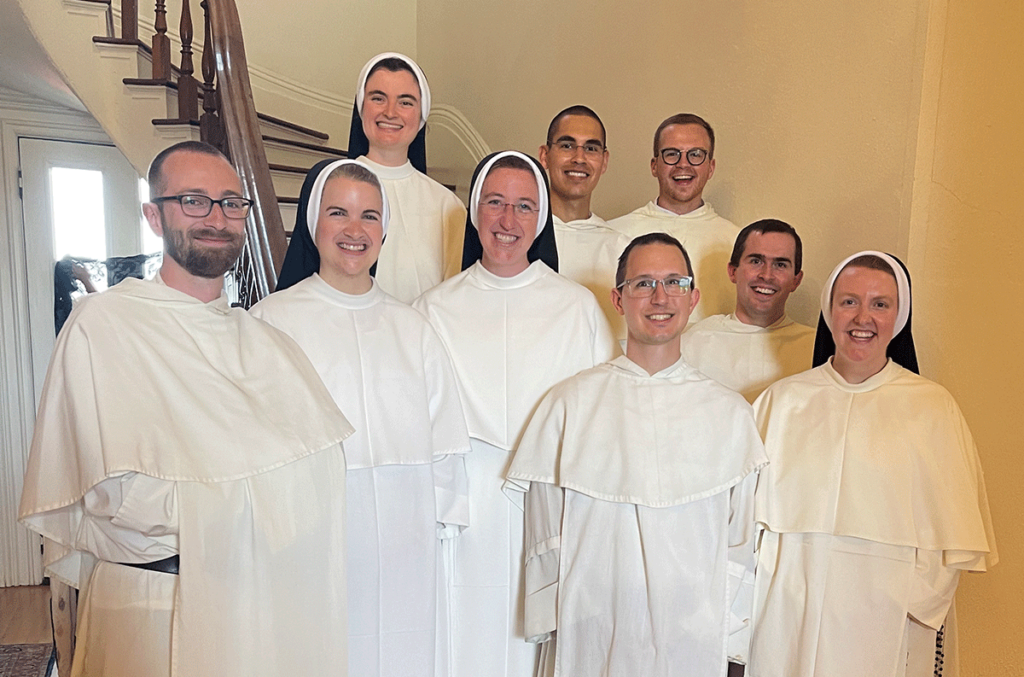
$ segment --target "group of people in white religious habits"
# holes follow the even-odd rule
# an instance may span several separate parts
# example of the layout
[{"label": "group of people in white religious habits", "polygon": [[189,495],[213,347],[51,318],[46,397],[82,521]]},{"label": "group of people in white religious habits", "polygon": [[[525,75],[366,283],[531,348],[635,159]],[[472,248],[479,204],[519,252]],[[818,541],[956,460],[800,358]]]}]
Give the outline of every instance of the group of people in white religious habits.
[{"label": "group of people in white religious habits", "polygon": [[591,197],[609,161],[604,124],[590,108],[575,105],[554,116],[538,158],[510,149],[483,157],[472,177],[468,206],[425,174],[430,91],[422,70],[406,56],[387,52],[370,60],[359,75],[348,159],[322,161],[308,172],[278,289],[247,312],[227,304],[223,279],[242,251],[249,201],[229,160],[207,144],[186,141],[162,151],[151,163],[144,215],[165,246],[162,267],[154,280],[131,279],[79,301],[58,338],[41,399],[20,509],[21,522],[44,537],[47,573],[81,591],[72,677],[348,675],[354,677],[723,677],[917,677],[955,674],[955,594],[961,571],[985,572],[997,559],[979,456],[960,411],[946,389],[920,376],[911,333],[911,278],[899,259],[879,251],[858,252],[838,264],[822,290],[818,331],[790,320],[786,301],[803,281],[803,247],[794,227],[769,218],[740,229],[716,214],[702,193],[715,168],[713,128],[696,114],[672,115],[655,132],[651,170],[660,187],[656,201],[607,223],[591,212]]}]

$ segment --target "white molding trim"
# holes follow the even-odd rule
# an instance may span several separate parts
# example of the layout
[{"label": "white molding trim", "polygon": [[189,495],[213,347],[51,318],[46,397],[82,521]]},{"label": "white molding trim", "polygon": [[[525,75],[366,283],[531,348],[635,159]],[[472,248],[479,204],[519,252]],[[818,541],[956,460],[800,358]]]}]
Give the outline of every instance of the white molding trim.
[{"label": "white molding trim", "polygon": [[82,117],[88,117],[81,111],[72,109],[39,99],[15,90],[0,86],[0,110],[7,111],[21,111],[67,115],[76,115]]},{"label": "white molding trim", "polygon": [[457,108],[444,104],[436,104],[431,107],[428,123],[432,122],[452,133],[464,146],[477,163],[492,152],[489,146],[482,136],[463,114]]}]

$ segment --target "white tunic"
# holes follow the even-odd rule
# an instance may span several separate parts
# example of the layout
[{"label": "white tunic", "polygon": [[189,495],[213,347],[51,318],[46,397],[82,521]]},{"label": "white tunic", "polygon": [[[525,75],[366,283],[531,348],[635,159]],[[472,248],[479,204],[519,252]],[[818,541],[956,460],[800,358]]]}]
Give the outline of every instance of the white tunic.
[{"label": "white tunic", "polygon": [[700,208],[679,216],[650,202],[648,204],[609,222],[609,226],[625,234],[631,238],[651,232],[666,232],[680,241],[689,255],[695,274],[697,287],[700,291],[700,301],[690,317],[691,323],[716,314],[727,314],[733,310],[735,301],[735,288],[728,278],[727,266],[735,241],[740,229],[731,222],[717,214],[711,205],[706,202]]},{"label": "white tunic", "polygon": [[466,209],[457,196],[438,182],[418,171],[408,162],[398,167],[383,166],[363,156],[358,159],[372,169],[379,178],[386,192],[390,208],[388,231],[377,264],[375,276],[382,289],[404,303],[409,303],[426,291],[459,272],[461,265],[462,248],[466,216]]},{"label": "white tunic", "polygon": [[512,279],[495,276],[478,263],[424,295],[413,305],[424,312],[449,348],[465,406],[473,450],[467,457],[473,526],[453,542],[453,673],[458,677],[528,677],[534,672],[536,647],[525,642],[522,617],[523,517],[521,512],[501,492],[510,457],[534,408],[552,384],[612,357],[619,349],[591,292],[557,274],[539,261]]},{"label": "white tunic", "polygon": [[711,316],[688,328],[682,336],[681,351],[684,360],[706,375],[743,395],[751,404],[762,391],[777,380],[809,369],[812,363],[815,332],[813,328],[797,323],[784,316],[768,327],[746,324],[732,314]]},{"label": "white tunic", "polygon": [[612,305],[610,291],[614,288],[618,258],[629,243],[630,238],[610,228],[606,222],[594,213],[586,219],[564,222],[557,216],[553,216],[560,274],[590,290],[596,298],[609,323],[616,338],[622,340],[626,338],[626,326],[623,318]]},{"label": "white tunic", "polygon": [[[82,590],[79,632],[73,675],[246,675],[343,674],[346,661],[343,509],[345,466],[340,441],[353,432],[304,355],[290,338],[221,300],[206,304],[160,283],[128,279],[110,290],[82,299],[58,338],[41,401],[19,515],[25,525],[55,542],[61,551],[48,553],[48,573]],[[180,576],[132,568],[114,562],[150,562],[180,553]]]},{"label": "white tunic", "polygon": [[[961,571],[985,571],[997,561],[982,472],[972,437],[956,404],[945,389],[890,362],[882,371],[860,384],[849,384],[828,364],[778,382],[767,389],[754,405],[770,462],[758,482],[755,519],[763,530],[758,557],[751,664],[751,676],[887,677],[906,674],[908,664],[928,667],[930,662],[908,654],[908,649],[934,652],[934,634],[945,618]],[[926,632],[932,641],[914,640]]]},{"label": "white tunic", "polygon": [[455,535],[469,523],[466,473],[462,453],[469,450],[469,439],[452,368],[444,345],[420,313],[383,292],[376,283],[367,294],[353,296],[337,291],[316,274],[287,289],[269,296],[254,307],[251,313],[290,335],[306,353],[339,406],[358,429],[344,444],[347,465],[349,674],[370,677],[427,677],[435,674],[435,643],[441,652],[436,663],[445,667],[448,638],[446,598],[440,561],[442,551],[438,536]]},{"label": "white tunic", "polygon": [[526,632],[532,641],[546,642],[556,630],[554,675],[620,675],[717,677],[726,675],[728,634],[749,622],[750,607],[735,603],[740,585],[753,577],[753,494],[756,472],[767,461],[749,406],[736,394],[702,375],[681,360],[653,376],[624,356],[557,384],[541,403],[525,433],[508,472],[508,490],[526,492]]}]

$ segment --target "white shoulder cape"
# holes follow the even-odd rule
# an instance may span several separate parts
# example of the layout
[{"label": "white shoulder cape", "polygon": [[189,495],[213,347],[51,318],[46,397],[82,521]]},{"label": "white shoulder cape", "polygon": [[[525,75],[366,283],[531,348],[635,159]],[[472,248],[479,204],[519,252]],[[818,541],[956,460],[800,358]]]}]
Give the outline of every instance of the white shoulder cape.
[{"label": "white shoulder cape", "polygon": [[907,370],[890,360],[884,369],[861,384],[848,384],[829,363],[778,382],[765,391],[754,405],[770,463],[759,479],[756,501],[756,520],[772,532],[822,533],[943,552],[943,565],[982,572],[998,561],[981,467],[970,431],[956,403],[944,388]]},{"label": "white shoulder cape", "polygon": [[684,360],[706,375],[743,395],[749,402],[753,402],[764,389],[779,379],[807,370],[812,364],[815,329],[794,322],[785,315],[768,328],[746,324],[731,314],[708,317],[687,329],[681,337],[681,352]]},{"label": "white shoulder cape", "polygon": [[750,407],[738,394],[708,379],[682,361],[652,376],[623,355],[613,361],[588,370],[557,385],[543,400],[527,429],[506,477],[524,491],[530,482],[548,483],[606,501],[643,505],[656,508],[681,505],[725,491],[767,463]]}]

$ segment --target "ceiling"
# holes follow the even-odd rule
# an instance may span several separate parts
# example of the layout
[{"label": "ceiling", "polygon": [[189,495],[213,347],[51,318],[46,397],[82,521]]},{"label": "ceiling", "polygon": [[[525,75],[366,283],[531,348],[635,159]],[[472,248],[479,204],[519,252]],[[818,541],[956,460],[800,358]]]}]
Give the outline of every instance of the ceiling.
[{"label": "ceiling", "polygon": [[30,31],[17,0],[0,0],[0,86],[5,87],[60,106],[80,111],[86,110],[64,81]]}]

